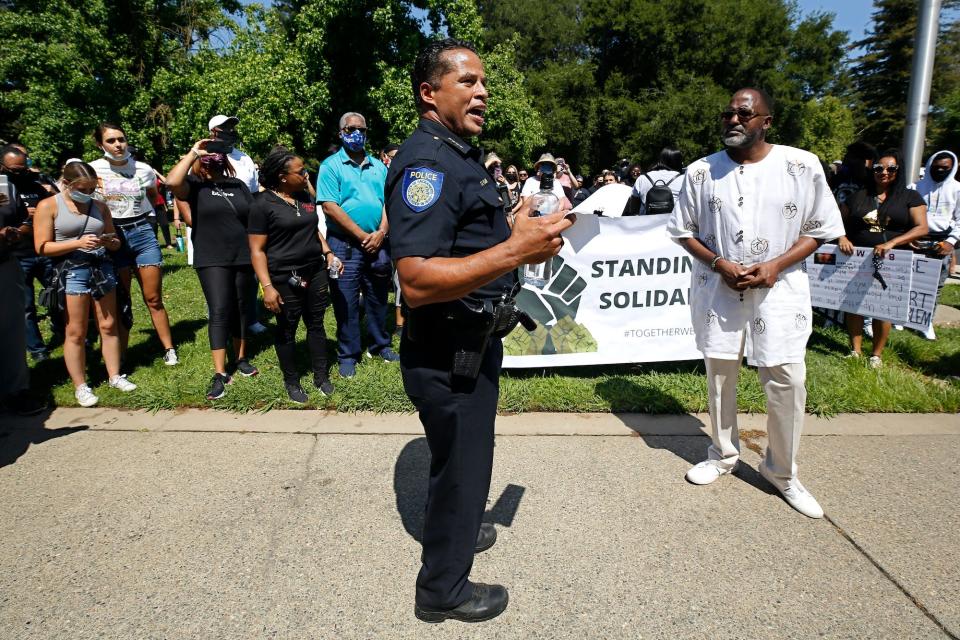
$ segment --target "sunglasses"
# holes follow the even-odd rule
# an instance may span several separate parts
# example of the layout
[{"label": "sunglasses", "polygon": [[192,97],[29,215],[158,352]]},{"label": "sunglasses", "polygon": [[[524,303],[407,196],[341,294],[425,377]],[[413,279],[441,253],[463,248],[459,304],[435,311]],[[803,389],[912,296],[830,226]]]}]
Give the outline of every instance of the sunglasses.
[{"label": "sunglasses", "polygon": [[877,165],[873,167],[873,172],[877,175],[881,175],[884,173],[895,174],[898,170],[898,165],[892,165],[888,167],[885,167],[881,165]]},{"label": "sunglasses", "polygon": [[722,121],[729,121],[735,116],[737,117],[740,123],[745,123],[757,117],[765,117],[771,114],[755,113],[745,108],[740,108],[738,109],[727,109],[721,112],[719,116]]},{"label": "sunglasses", "polygon": [[308,172],[309,171],[305,168],[298,172],[286,172],[286,175],[297,175],[303,177],[309,177]]},{"label": "sunglasses", "polygon": [[344,132],[351,133],[358,131],[365,134],[367,131],[367,127],[349,126],[344,128]]}]

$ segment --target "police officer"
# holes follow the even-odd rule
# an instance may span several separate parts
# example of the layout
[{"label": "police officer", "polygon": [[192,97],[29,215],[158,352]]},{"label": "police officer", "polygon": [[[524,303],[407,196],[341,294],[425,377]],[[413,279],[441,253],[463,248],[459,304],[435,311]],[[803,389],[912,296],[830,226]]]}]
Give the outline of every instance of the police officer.
[{"label": "police officer", "polygon": [[406,317],[401,343],[401,368],[405,390],[418,410],[432,454],[423,537],[422,567],[417,578],[415,616],[430,623],[453,619],[474,623],[496,617],[506,608],[508,597],[505,587],[469,582],[474,553],[493,545],[497,531],[490,525],[481,525],[491,477],[502,346],[497,331],[490,332],[490,311],[509,307],[516,282],[514,270],[522,264],[541,262],[557,254],[562,243],[560,233],[574,222],[560,213],[545,217],[529,217],[529,206],[521,209],[511,233],[497,188],[482,164],[482,152],[464,140],[482,132],[488,97],[483,65],[471,43],[449,39],[432,42],[418,55],[412,74],[413,93],[421,119],[417,130],[404,142],[390,166],[386,187],[391,244],[399,275]]}]

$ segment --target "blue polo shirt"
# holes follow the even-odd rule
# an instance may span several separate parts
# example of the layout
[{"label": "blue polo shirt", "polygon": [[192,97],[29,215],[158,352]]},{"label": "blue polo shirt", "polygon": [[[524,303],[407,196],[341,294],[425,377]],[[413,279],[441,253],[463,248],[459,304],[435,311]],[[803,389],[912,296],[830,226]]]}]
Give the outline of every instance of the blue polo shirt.
[{"label": "blue polo shirt", "polygon": [[[387,170],[384,164],[368,154],[363,164],[359,165],[348,156],[342,146],[339,151],[325,159],[319,169],[316,190],[318,203],[331,202],[338,204],[362,230],[369,233],[378,229],[382,218],[385,199],[384,192]],[[335,222],[328,218],[330,230],[343,232]]]}]

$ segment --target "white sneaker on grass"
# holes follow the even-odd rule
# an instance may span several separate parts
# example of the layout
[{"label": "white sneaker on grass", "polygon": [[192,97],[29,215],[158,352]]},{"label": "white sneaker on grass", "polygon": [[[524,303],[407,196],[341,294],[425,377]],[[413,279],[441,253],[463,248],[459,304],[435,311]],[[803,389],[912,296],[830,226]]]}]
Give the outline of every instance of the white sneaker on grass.
[{"label": "white sneaker on grass", "polygon": [[758,471],[782,496],[790,506],[805,516],[815,519],[823,518],[824,514],[823,509],[809,491],[796,479],[785,481],[775,478],[763,461],[758,466]]},{"label": "white sneaker on grass", "polygon": [[167,349],[163,357],[163,363],[168,366],[173,366],[178,364],[179,362],[176,350],[173,348],[169,348],[171,349]]},{"label": "white sneaker on grass", "polygon": [[869,359],[869,367],[876,369],[882,367],[882,360],[880,356],[873,355]]},{"label": "white sneaker on grass", "polygon": [[714,460],[707,460],[697,464],[688,470],[685,476],[688,481],[694,484],[701,485],[706,485],[714,482],[721,476],[734,472],[737,468],[740,462],[735,462],[732,466],[728,467],[722,461]]},{"label": "white sneaker on grass", "polygon": [[93,392],[88,385],[85,383],[75,388],[75,397],[79,405],[82,407],[88,408],[94,406],[98,403],[99,399]]},{"label": "white sneaker on grass", "polygon": [[110,386],[123,392],[131,392],[137,389],[137,385],[128,380],[125,374],[120,374],[110,378],[109,383]]}]

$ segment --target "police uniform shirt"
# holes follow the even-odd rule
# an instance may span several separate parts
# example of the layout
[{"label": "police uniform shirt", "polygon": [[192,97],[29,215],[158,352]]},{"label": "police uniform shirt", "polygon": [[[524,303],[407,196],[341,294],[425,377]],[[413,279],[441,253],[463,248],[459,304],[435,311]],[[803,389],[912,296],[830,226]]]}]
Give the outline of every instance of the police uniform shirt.
[{"label": "police uniform shirt", "polygon": [[[391,252],[394,261],[406,257],[464,257],[480,252],[506,240],[510,234],[500,196],[494,182],[481,163],[482,152],[467,143],[437,122],[422,118],[417,129],[401,146],[390,166],[386,186]],[[516,283],[515,273],[511,271],[475,290],[470,297],[477,299],[497,298]]]}]

